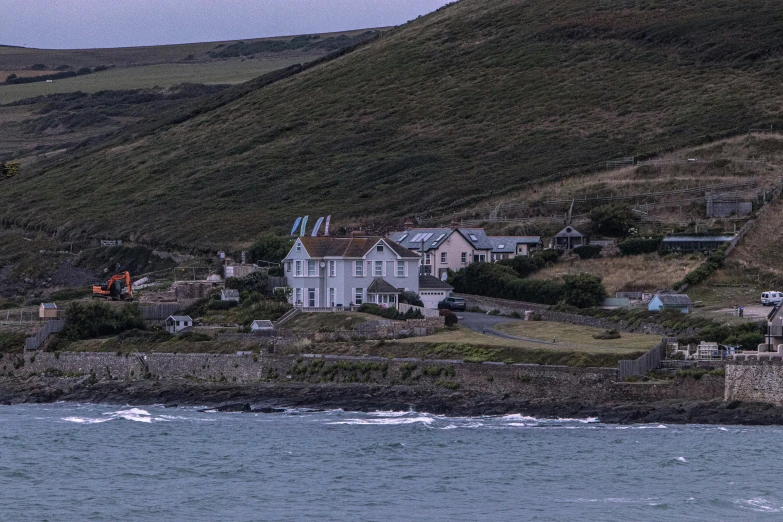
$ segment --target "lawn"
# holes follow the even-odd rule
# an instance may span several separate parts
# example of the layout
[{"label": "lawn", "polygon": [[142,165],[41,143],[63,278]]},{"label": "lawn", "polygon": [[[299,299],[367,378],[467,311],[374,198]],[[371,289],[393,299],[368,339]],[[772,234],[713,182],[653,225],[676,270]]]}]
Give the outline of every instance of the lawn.
[{"label": "lawn", "polygon": [[167,88],[180,83],[231,84],[241,83],[271,71],[313,59],[305,54],[293,56],[276,56],[241,60],[237,59],[222,61],[149,65],[132,67],[119,67],[100,72],[58,80],[51,83],[41,82],[0,86],[0,104],[43,95],[81,91],[89,93],[107,90],[117,90],[159,87]]},{"label": "lawn", "polygon": [[612,350],[628,351],[649,350],[661,341],[660,337],[651,335],[621,332],[621,337],[617,339],[596,339],[592,336],[605,331],[601,329],[569,324],[543,321],[513,321],[495,326],[496,330],[512,335],[551,342],[556,338],[556,345],[562,344],[569,348],[577,345],[580,349],[601,351]]},{"label": "lawn", "polygon": [[355,329],[358,324],[363,323],[369,320],[378,320],[383,318],[374,315],[362,313],[303,313],[283,325],[283,329],[296,332],[332,331],[351,330]]}]

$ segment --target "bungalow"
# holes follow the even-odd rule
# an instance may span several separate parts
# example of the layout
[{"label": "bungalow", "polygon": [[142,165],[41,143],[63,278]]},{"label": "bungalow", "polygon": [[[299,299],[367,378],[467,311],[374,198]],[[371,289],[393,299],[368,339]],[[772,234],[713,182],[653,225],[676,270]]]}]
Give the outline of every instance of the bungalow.
[{"label": "bungalow", "polygon": [[193,319],[188,316],[183,316],[173,315],[168,317],[165,321],[165,331],[169,333],[174,334],[182,330],[193,326]]},{"label": "bungalow", "polygon": [[589,236],[583,234],[571,226],[567,226],[558,232],[554,237],[552,246],[557,249],[568,250],[581,246],[588,245],[589,243]]},{"label": "bungalow", "polygon": [[425,308],[437,309],[438,303],[451,295],[454,288],[450,285],[434,276],[428,275],[419,275],[419,295]]},{"label": "bungalow", "polygon": [[332,307],[369,302],[387,306],[396,306],[398,294],[404,291],[419,292],[418,271],[420,256],[395,242],[378,236],[341,238],[328,236],[316,237],[303,236],[298,238],[283,261],[287,285],[292,289],[291,302],[297,307]]},{"label": "bungalow", "polygon": [[662,248],[668,251],[689,252],[711,252],[716,250],[726,243],[732,241],[735,235],[716,235],[712,236],[673,236],[665,237],[662,242]]},{"label": "bungalow", "polygon": [[221,301],[232,301],[239,302],[240,298],[238,289],[225,289],[221,291]]},{"label": "bungalow", "polygon": [[492,245],[491,254],[491,258],[493,262],[504,259],[508,259],[520,256],[529,256],[534,249],[542,248],[543,244],[540,236],[489,236],[488,239]]},{"label": "bungalow", "polygon": [[648,304],[648,310],[651,311],[677,310],[683,313],[690,313],[693,307],[693,303],[687,295],[683,294],[655,294]]}]

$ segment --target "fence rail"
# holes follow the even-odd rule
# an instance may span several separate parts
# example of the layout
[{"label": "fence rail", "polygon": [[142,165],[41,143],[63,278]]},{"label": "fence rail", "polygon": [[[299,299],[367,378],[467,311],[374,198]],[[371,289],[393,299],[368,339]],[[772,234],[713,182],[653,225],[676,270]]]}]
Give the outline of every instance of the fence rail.
[{"label": "fence rail", "polygon": [[65,326],[66,322],[63,318],[56,320],[51,320],[46,322],[41,330],[32,336],[25,338],[25,350],[38,350],[48,337],[50,335],[62,331]]}]

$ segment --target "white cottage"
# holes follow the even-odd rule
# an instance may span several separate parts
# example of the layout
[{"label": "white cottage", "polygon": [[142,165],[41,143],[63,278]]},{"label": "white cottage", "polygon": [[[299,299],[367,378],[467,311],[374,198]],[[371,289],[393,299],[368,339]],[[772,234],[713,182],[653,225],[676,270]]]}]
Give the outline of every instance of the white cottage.
[{"label": "white cottage", "polygon": [[193,319],[189,316],[185,316],[173,315],[168,317],[165,321],[165,330],[169,333],[174,334],[186,328],[193,326]]}]

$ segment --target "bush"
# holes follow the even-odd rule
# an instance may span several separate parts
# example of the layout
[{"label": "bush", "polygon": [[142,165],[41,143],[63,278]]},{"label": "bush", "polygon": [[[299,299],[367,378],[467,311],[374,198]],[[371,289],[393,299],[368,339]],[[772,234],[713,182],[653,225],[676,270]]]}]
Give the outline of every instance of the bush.
[{"label": "bush", "polygon": [[622,254],[626,256],[631,255],[635,255],[654,252],[658,251],[662,243],[662,237],[655,237],[653,238],[629,238],[618,244],[618,248]]},{"label": "bush", "polygon": [[59,335],[64,340],[71,341],[95,338],[110,335],[116,335],[125,331],[134,329],[145,330],[146,326],[141,314],[141,310],[136,303],[129,304],[118,310],[103,303],[93,303],[86,306],[74,302],[66,310],[66,326]]},{"label": "bush", "polygon": [[411,309],[404,313],[399,312],[395,307],[384,308],[372,303],[364,303],[359,307],[359,312],[377,315],[387,319],[394,320],[423,319],[424,317],[420,311],[415,309]]},{"label": "bush", "polygon": [[705,281],[710,275],[723,266],[725,258],[725,245],[714,252],[698,267],[683,278],[672,286],[676,289],[686,285],[691,286]]},{"label": "bush", "polygon": [[248,251],[251,262],[264,261],[274,263],[280,263],[287,255],[294,243],[294,239],[287,237],[283,237],[272,234],[266,234],[253,244]]},{"label": "bush", "polygon": [[583,245],[573,249],[573,252],[577,254],[580,259],[590,259],[599,258],[602,250],[602,245]]},{"label": "bush", "polygon": [[544,304],[555,304],[563,298],[563,285],[555,281],[521,279],[511,267],[499,264],[481,263],[472,263],[455,274],[452,284],[456,292],[522,301],[526,301]]},{"label": "bush", "polygon": [[241,278],[227,278],[225,283],[226,289],[238,289],[241,294],[244,290],[250,293],[258,293],[262,294],[266,292],[268,279],[268,274],[264,271],[258,271],[252,273],[245,277]]},{"label": "bush", "polygon": [[450,310],[446,309],[439,309],[439,315],[444,318],[445,326],[449,327],[458,324],[458,319],[457,315]]},{"label": "bush", "polygon": [[605,330],[605,331],[595,334],[592,337],[595,339],[607,340],[612,339],[616,339],[621,338],[621,334],[616,330]]},{"label": "bush", "polygon": [[599,306],[607,296],[607,293],[601,282],[601,278],[590,274],[579,274],[577,275],[564,275],[564,280],[563,295],[565,303],[580,308],[585,308]]},{"label": "bush", "polygon": [[21,333],[5,332],[0,332],[0,354],[7,353],[22,353],[25,345],[25,335]]},{"label": "bush", "polygon": [[210,300],[207,306],[207,309],[212,310],[227,310],[238,306],[238,302],[234,301]]},{"label": "bush", "polygon": [[593,232],[612,237],[622,237],[626,235],[630,229],[634,227],[637,217],[627,205],[615,204],[609,204],[596,207],[591,210],[589,214],[590,218],[593,223]]},{"label": "bush", "polygon": [[409,291],[404,291],[399,296],[399,302],[415,306],[423,307],[424,305],[419,295],[415,292]]}]

